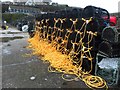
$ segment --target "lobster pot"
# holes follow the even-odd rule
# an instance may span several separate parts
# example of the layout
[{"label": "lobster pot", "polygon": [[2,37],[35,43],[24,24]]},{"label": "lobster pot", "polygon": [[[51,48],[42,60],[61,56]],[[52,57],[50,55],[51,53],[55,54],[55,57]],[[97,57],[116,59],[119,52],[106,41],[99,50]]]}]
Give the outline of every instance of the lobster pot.
[{"label": "lobster pot", "polygon": [[107,27],[103,29],[102,34],[102,39],[112,43],[120,43],[120,29],[118,29],[114,27]]},{"label": "lobster pot", "polygon": [[97,56],[96,60],[95,75],[99,76],[106,80],[107,84],[110,85],[119,85],[120,83],[120,58],[110,58],[106,57],[103,55],[98,53]]},{"label": "lobster pot", "polygon": [[109,57],[120,57],[120,44],[113,44],[109,42],[105,41],[104,41],[100,43],[99,48],[99,52],[100,52]]}]

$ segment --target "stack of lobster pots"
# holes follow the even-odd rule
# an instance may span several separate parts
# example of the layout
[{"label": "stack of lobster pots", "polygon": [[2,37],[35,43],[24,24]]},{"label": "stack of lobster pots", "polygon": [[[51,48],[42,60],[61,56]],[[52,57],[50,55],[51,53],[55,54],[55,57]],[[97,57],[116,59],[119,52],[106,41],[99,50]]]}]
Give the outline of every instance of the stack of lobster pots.
[{"label": "stack of lobster pots", "polygon": [[95,71],[96,75],[103,77],[107,82],[110,85],[119,85],[120,81],[120,29],[117,28],[112,26],[107,26],[109,27],[104,28],[102,32],[101,39],[102,37],[102,41],[99,45],[97,57],[96,62],[96,67]]},{"label": "stack of lobster pots", "polygon": [[105,28],[104,28],[102,32],[102,36],[101,36],[103,40],[99,46],[99,51],[108,56],[109,57],[120,57],[120,29],[118,29],[115,27],[110,26]]}]

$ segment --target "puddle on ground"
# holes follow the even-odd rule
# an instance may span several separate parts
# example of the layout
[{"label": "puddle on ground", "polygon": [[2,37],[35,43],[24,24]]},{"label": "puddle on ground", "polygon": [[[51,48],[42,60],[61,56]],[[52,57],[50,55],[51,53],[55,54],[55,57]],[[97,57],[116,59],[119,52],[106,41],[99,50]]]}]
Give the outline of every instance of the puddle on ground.
[{"label": "puddle on ground", "polygon": [[2,34],[19,34],[24,32],[2,32]]},{"label": "puddle on ground", "polygon": [[11,54],[11,51],[7,50],[8,49],[3,49],[2,53],[5,54]]},{"label": "puddle on ground", "polygon": [[25,38],[21,36],[17,36],[15,37],[4,37],[0,38],[0,42],[9,42],[11,40],[20,39]]}]

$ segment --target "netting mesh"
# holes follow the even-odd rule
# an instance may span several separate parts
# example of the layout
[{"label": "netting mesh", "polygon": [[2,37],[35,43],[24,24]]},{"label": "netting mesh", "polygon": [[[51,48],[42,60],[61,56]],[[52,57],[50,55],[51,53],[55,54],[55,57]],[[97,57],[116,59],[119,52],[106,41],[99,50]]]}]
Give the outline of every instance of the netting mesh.
[{"label": "netting mesh", "polygon": [[[46,62],[46,61],[50,63],[50,66],[48,67],[48,71],[53,72],[57,72],[55,71],[61,72],[63,73],[62,78],[69,81],[79,79],[83,80],[88,87],[93,88],[107,88],[106,83],[103,79],[97,76],[94,76],[90,74],[92,70],[92,62],[94,57],[93,57],[92,53],[94,42],[94,37],[97,36],[97,33],[87,29],[87,25],[89,28],[89,23],[91,23],[92,19],[86,20],[82,18],[82,20],[76,19],[70,19],[62,18],[64,19],[58,18],[59,19],[53,18],[55,19],[43,19],[40,21],[36,21],[36,28],[35,26],[36,31],[34,37],[30,39],[29,40],[30,43],[29,47],[33,49],[33,54],[40,56],[41,59]],[[64,78],[64,74],[69,74],[76,75],[77,77],[69,79]],[[86,67],[86,62],[89,62],[89,66],[87,70],[83,67]]]}]

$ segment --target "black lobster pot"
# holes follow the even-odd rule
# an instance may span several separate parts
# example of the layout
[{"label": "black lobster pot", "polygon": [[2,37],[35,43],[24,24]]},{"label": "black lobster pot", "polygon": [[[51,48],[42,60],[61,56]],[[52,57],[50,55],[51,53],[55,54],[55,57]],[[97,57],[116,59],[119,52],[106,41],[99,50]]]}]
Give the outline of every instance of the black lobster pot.
[{"label": "black lobster pot", "polygon": [[103,29],[102,34],[102,39],[112,43],[120,43],[120,29],[118,29],[114,27],[107,27]]},{"label": "black lobster pot", "polygon": [[104,41],[100,43],[99,48],[99,52],[100,52],[109,57],[120,57],[120,44],[115,44],[105,41]]}]

